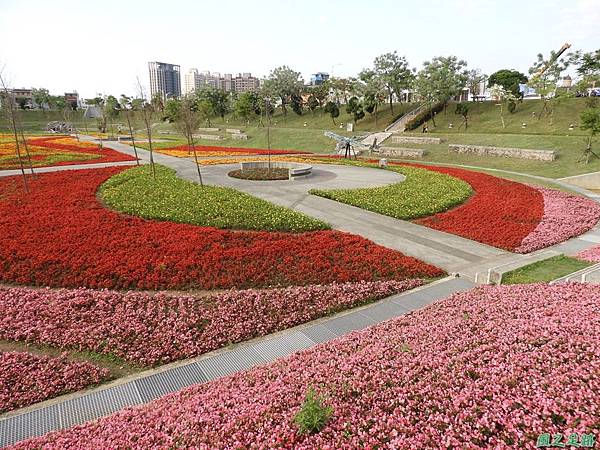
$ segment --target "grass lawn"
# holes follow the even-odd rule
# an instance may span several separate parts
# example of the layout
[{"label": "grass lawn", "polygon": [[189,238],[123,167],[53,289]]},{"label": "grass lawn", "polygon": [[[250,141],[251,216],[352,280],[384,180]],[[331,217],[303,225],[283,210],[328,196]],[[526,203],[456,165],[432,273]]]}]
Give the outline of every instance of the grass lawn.
[{"label": "grass lawn", "polygon": [[[560,178],[600,170],[600,159],[591,159],[589,164],[577,161],[587,144],[587,138],[582,136],[537,135],[529,134],[483,134],[469,133],[455,134],[436,133],[431,135],[444,139],[441,144],[422,145],[414,144],[392,144],[391,140],[384,142],[386,146],[399,147],[422,148],[426,150],[425,156],[417,161],[470,165],[488,168],[519,172],[551,178]],[[536,149],[555,150],[558,158],[554,161],[539,161],[501,157],[489,157],[465,154],[449,153],[448,144],[460,144],[489,145],[501,147],[512,147]],[[596,139],[594,145],[600,148],[600,139]]]},{"label": "grass lawn", "polygon": [[592,263],[563,255],[559,255],[527,265],[504,274],[502,278],[502,284],[524,284],[538,282],[548,282],[577,271],[594,264]]},{"label": "grass lawn", "polygon": [[145,165],[122,172],[112,177],[101,186],[100,193],[102,200],[109,206],[119,211],[149,219],[155,219],[228,229],[303,232],[330,228],[327,224],[298,212],[276,205],[230,188],[199,185],[177,177],[174,170],[156,164],[156,180],[153,179],[150,165]]}]

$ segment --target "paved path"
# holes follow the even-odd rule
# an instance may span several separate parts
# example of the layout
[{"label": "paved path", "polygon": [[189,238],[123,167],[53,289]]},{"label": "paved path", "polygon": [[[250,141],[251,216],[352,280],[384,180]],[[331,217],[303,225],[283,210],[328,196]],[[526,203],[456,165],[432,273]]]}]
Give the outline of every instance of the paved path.
[{"label": "paved path", "polygon": [[[260,182],[236,179],[227,176],[228,172],[239,167],[235,165],[222,165],[202,166],[201,170],[204,182],[208,184],[232,187],[276,204],[300,211],[329,223],[333,228],[360,235],[379,244],[417,258],[441,268],[450,273],[460,272],[462,268],[474,266],[510,253],[470,240],[415,224],[368,211],[338,202],[307,194],[311,188],[333,189],[381,186],[403,180],[399,174],[389,171],[349,166],[324,164],[313,164],[314,172],[311,176],[289,181]],[[174,168],[180,177],[193,181],[198,182],[197,169],[191,159],[159,154],[154,154],[155,162]],[[111,142],[109,147],[132,155],[133,149],[127,145]],[[148,151],[138,150],[141,160],[149,160]]]},{"label": "paved path", "polygon": [[195,384],[203,383],[262,364],[267,363],[299,351],[423,307],[454,293],[472,288],[474,284],[459,278],[446,278],[423,287],[399,294],[371,304],[276,333],[209,353],[197,358],[172,364],[120,379],[92,390],[82,391],[37,404],[0,417],[0,447],[7,446],[28,438],[40,436],[52,431],[63,429],[108,415],[124,408],[147,403],[164,395]]}]

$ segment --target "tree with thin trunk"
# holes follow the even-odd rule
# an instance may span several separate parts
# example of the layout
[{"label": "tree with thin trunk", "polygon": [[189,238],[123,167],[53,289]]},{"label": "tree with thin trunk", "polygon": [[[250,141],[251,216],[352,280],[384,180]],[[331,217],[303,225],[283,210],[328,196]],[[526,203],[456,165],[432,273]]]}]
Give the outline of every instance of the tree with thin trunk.
[{"label": "tree with thin trunk", "polygon": [[122,94],[120,99],[120,103],[121,111],[123,111],[128,127],[129,134],[130,138],[134,151],[137,166],[140,165],[139,161],[133,128],[133,123],[135,119],[135,111],[139,105],[139,101],[123,94]]},{"label": "tree with thin trunk", "polygon": [[287,113],[286,105],[290,102],[292,96],[299,93],[303,89],[304,83],[302,78],[300,72],[296,72],[287,66],[281,66],[271,71],[269,77],[265,83],[265,88],[270,94],[279,98],[281,103],[282,112],[285,120]]},{"label": "tree with thin trunk", "polygon": [[581,159],[585,158],[586,164],[589,163],[589,158],[592,156],[598,158],[598,155],[592,151],[592,141],[595,135],[600,133],[600,108],[589,108],[584,110],[581,114],[581,124],[580,128],[583,130],[589,130],[590,134],[588,140],[588,144],[586,149],[583,154]]},{"label": "tree with thin trunk", "polygon": [[194,134],[200,126],[202,120],[198,112],[197,104],[198,100],[193,94],[189,94],[179,99],[169,99],[170,105],[167,118],[170,122],[174,123],[177,130],[185,136],[189,147],[193,153],[199,179],[200,186],[203,186],[203,182],[195,144]]},{"label": "tree with thin trunk", "polygon": [[2,109],[6,117],[9,122],[13,132],[15,144],[16,154],[21,172],[25,190],[27,192],[29,191],[29,187],[20,148],[18,123],[17,116],[16,118],[15,102],[13,94],[8,88],[0,70],[0,82],[3,94]]},{"label": "tree with thin trunk", "polygon": [[394,114],[393,105],[393,97],[395,94],[399,102],[401,102],[402,91],[410,87],[414,79],[413,71],[410,70],[407,60],[404,56],[400,57],[396,51],[381,55],[374,60],[374,71],[385,87],[388,96],[391,113]]},{"label": "tree with thin trunk", "polygon": [[151,102],[147,100],[143,86],[138,77],[137,81],[138,87],[138,97],[140,114],[145,126],[149,149],[150,157],[150,162],[153,178],[156,179],[156,172],[154,162],[152,135],[152,121],[156,112]]}]

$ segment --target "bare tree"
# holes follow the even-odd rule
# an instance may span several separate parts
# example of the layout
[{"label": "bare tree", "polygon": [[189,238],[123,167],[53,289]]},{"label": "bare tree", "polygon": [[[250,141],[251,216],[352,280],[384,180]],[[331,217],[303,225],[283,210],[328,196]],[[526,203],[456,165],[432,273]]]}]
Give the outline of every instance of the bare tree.
[{"label": "bare tree", "polygon": [[199,112],[198,99],[193,95],[187,95],[180,100],[174,99],[169,100],[171,104],[169,119],[173,121],[176,127],[187,139],[188,147],[192,149],[196,165],[200,185],[203,186],[203,182],[199,162],[195,145],[194,133],[196,132],[202,121],[201,113]]},{"label": "bare tree", "polygon": [[140,114],[145,125],[149,148],[150,156],[150,160],[151,168],[154,179],[156,179],[156,172],[154,162],[153,152],[152,135],[152,120],[154,116],[155,111],[153,106],[151,102],[147,100],[144,89],[138,77],[137,79],[139,103],[140,105]]},{"label": "bare tree", "polygon": [[120,100],[121,109],[123,112],[127,122],[130,137],[131,141],[133,147],[136,160],[136,164],[139,165],[139,161],[132,124],[134,117],[135,112],[139,102],[123,94]]},{"label": "bare tree", "polygon": [[13,95],[8,89],[5,82],[0,69],[0,82],[4,96],[4,101],[2,102],[4,111],[13,131],[17,157],[19,162],[20,170],[22,175],[25,191],[28,192],[29,188],[24,165],[20,149],[19,133]]}]

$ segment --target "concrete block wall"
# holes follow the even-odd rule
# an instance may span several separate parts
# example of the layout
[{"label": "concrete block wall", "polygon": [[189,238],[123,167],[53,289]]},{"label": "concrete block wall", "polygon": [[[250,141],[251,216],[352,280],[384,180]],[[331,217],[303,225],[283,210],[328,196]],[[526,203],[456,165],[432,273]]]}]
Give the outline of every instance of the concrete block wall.
[{"label": "concrete block wall", "polygon": [[482,146],[458,144],[449,144],[449,151],[452,152],[466,154],[475,154],[481,156],[486,156],[505,157],[526,159],[542,161],[553,161],[555,158],[555,152],[551,150],[523,149],[519,148],[498,147],[488,146]]}]

